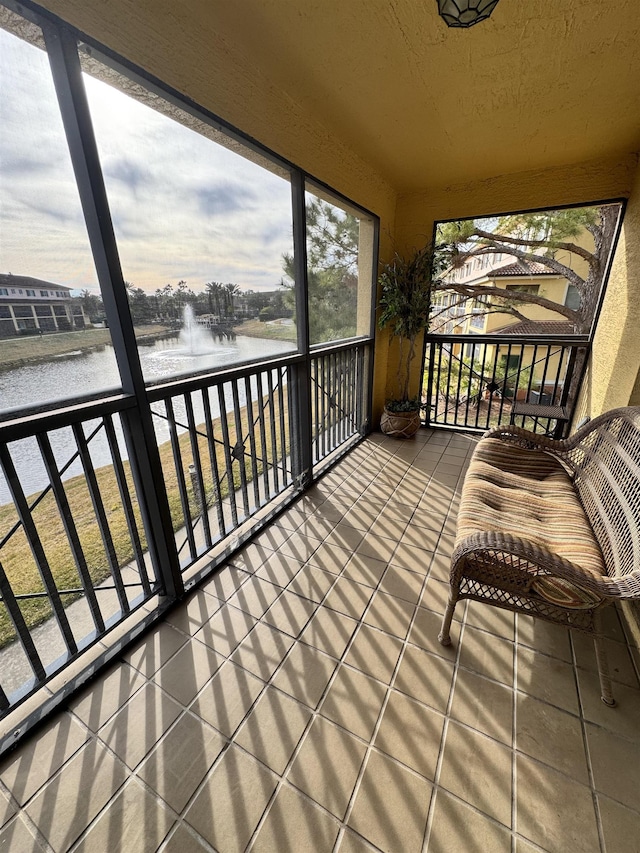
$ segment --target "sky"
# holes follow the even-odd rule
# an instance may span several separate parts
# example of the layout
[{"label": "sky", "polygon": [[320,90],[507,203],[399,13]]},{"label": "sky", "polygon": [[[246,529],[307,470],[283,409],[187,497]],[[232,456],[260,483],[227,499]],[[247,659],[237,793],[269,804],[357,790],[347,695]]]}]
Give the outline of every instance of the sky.
[{"label": "sky", "polygon": [[[174,286],[182,279],[197,292],[209,281],[234,282],[244,289],[273,290],[283,276],[282,255],[292,250],[291,189],[287,181],[86,74],[84,78],[125,280],[150,293],[170,282]],[[45,52],[0,29],[0,272],[26,275],[81,289],[97,289],[97,279],[48,63]]]}]

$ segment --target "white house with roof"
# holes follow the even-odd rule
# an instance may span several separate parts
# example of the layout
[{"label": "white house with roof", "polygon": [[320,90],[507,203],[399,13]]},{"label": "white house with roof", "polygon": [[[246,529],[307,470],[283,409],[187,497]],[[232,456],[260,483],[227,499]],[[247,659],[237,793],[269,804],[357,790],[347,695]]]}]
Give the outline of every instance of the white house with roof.
[{"label": "white house with roof", "polygon": [[5,338],[22,335],[76,330],[85,328],[87,321],[80,303],[72,301],[71,288],[65,286],[31,277],[6,273],[0,275],[0,338]]}]

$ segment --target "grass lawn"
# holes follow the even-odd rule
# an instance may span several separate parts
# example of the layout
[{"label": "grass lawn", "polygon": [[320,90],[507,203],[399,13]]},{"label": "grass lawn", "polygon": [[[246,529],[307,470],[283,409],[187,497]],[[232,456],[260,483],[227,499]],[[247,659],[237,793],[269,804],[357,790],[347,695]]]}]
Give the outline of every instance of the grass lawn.
[{"label": "grass lawn", "polygon": [[272,322],[261,322],[258,320],[245,320],[241,325],[234,326],[234,330],[237,334],[266,339],[289,341],[293,343],[297,343],[297,333],[295,325],[282,325]]},{"label": "grass lawn", "polygon": [[[32,513],[58,589],[71,589],[80,587],[79,577],[53,494],[49,492]],[[108,577],[110,573],[107,557],[84,476],[78,476],[65,481],[64,487],[92,579],[96,584]],[[21,528],[0,548],[0,560],[15,595],[44,591],[44,587],[24,533]],[[134,553],[113,468],[106,466],[96,470],[97,478],[119,564],[124,566],[133,559]],[[178,489],[178,479],[171,446],[168,441],[159,448],[171,513],[174,532],[185,525]],[[46,598],[22,600],[20,606],[28,626],[33,627],[51,616],[51,609]],[[188,467],[193,460],[189,433],[183,433],[179,438],[183,470],[188,489],[192,518],[198,515],[195,497],[192,493]],[[198,436],[198,446],[202,465],[207,506],[212,507],[214,490],[206,436]],[[0,603],[0,648],[15,639],[15,632],[5,606]],[[13,504],[0,506],[0,540],[18,520]],[[216,454],[221,483],[221,499],[229,495],[229,480],[222,476],[226,470],[224,447],[216,442]],[[124,462],[125,470],[142,544],[145,549],[145,538],[128,462]],[[237,490],[241,484],[240,462],[232,461],[233,489]],[[248,434],[247,409],[241,408],[241,437]],[[233,418],[229,418],[229,435],[231,447],[237,442]],[[275,437],[277,458],[281,459],[284,453],[278,429]],[[271,436],[267,425],[267,461],[273,461]],[[221,440],[220,418],[213,420],[214,435]],[[247,481],[252,479],[250,459],[244,456]],[[288,445],[288,418],[285,393],[285,440]],[[62,596],[63,605],[69,605],[79,594]],[[261,456],[259,432],[256,427],[257,457]],[[204,434],[206,428],[202,425],[197,429]],[[258,462],[258,473],[262,473],[262,465]],[[250,452],[248,438],[244,447]]]}]

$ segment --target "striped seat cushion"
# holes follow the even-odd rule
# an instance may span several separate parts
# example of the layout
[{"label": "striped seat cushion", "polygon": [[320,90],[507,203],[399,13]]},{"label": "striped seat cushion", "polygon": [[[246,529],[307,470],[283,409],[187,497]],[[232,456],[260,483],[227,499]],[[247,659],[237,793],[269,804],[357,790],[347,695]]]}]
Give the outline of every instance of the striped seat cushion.
[{"label": "striped seat cushion", "polygon": [[588,520],[565,469],[555,458],[545,453],[526,449],[499,439],[487,438],[479,442],[466,475],[458,518],[457,542],[473,533],[495,531],[521,537],[547,549],[586,570],[601,575],[605,573],[602,554]]}]

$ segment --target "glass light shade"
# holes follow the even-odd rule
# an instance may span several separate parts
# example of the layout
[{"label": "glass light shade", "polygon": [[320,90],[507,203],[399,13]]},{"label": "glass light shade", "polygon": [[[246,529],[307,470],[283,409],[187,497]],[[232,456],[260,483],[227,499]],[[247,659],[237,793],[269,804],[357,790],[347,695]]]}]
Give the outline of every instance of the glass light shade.
[{"label": "glass light shade", "polygon": [[437,0],[440,15],[449,27],[457,27],[468,28],[483,20],[489,18],[499,0]]}]

